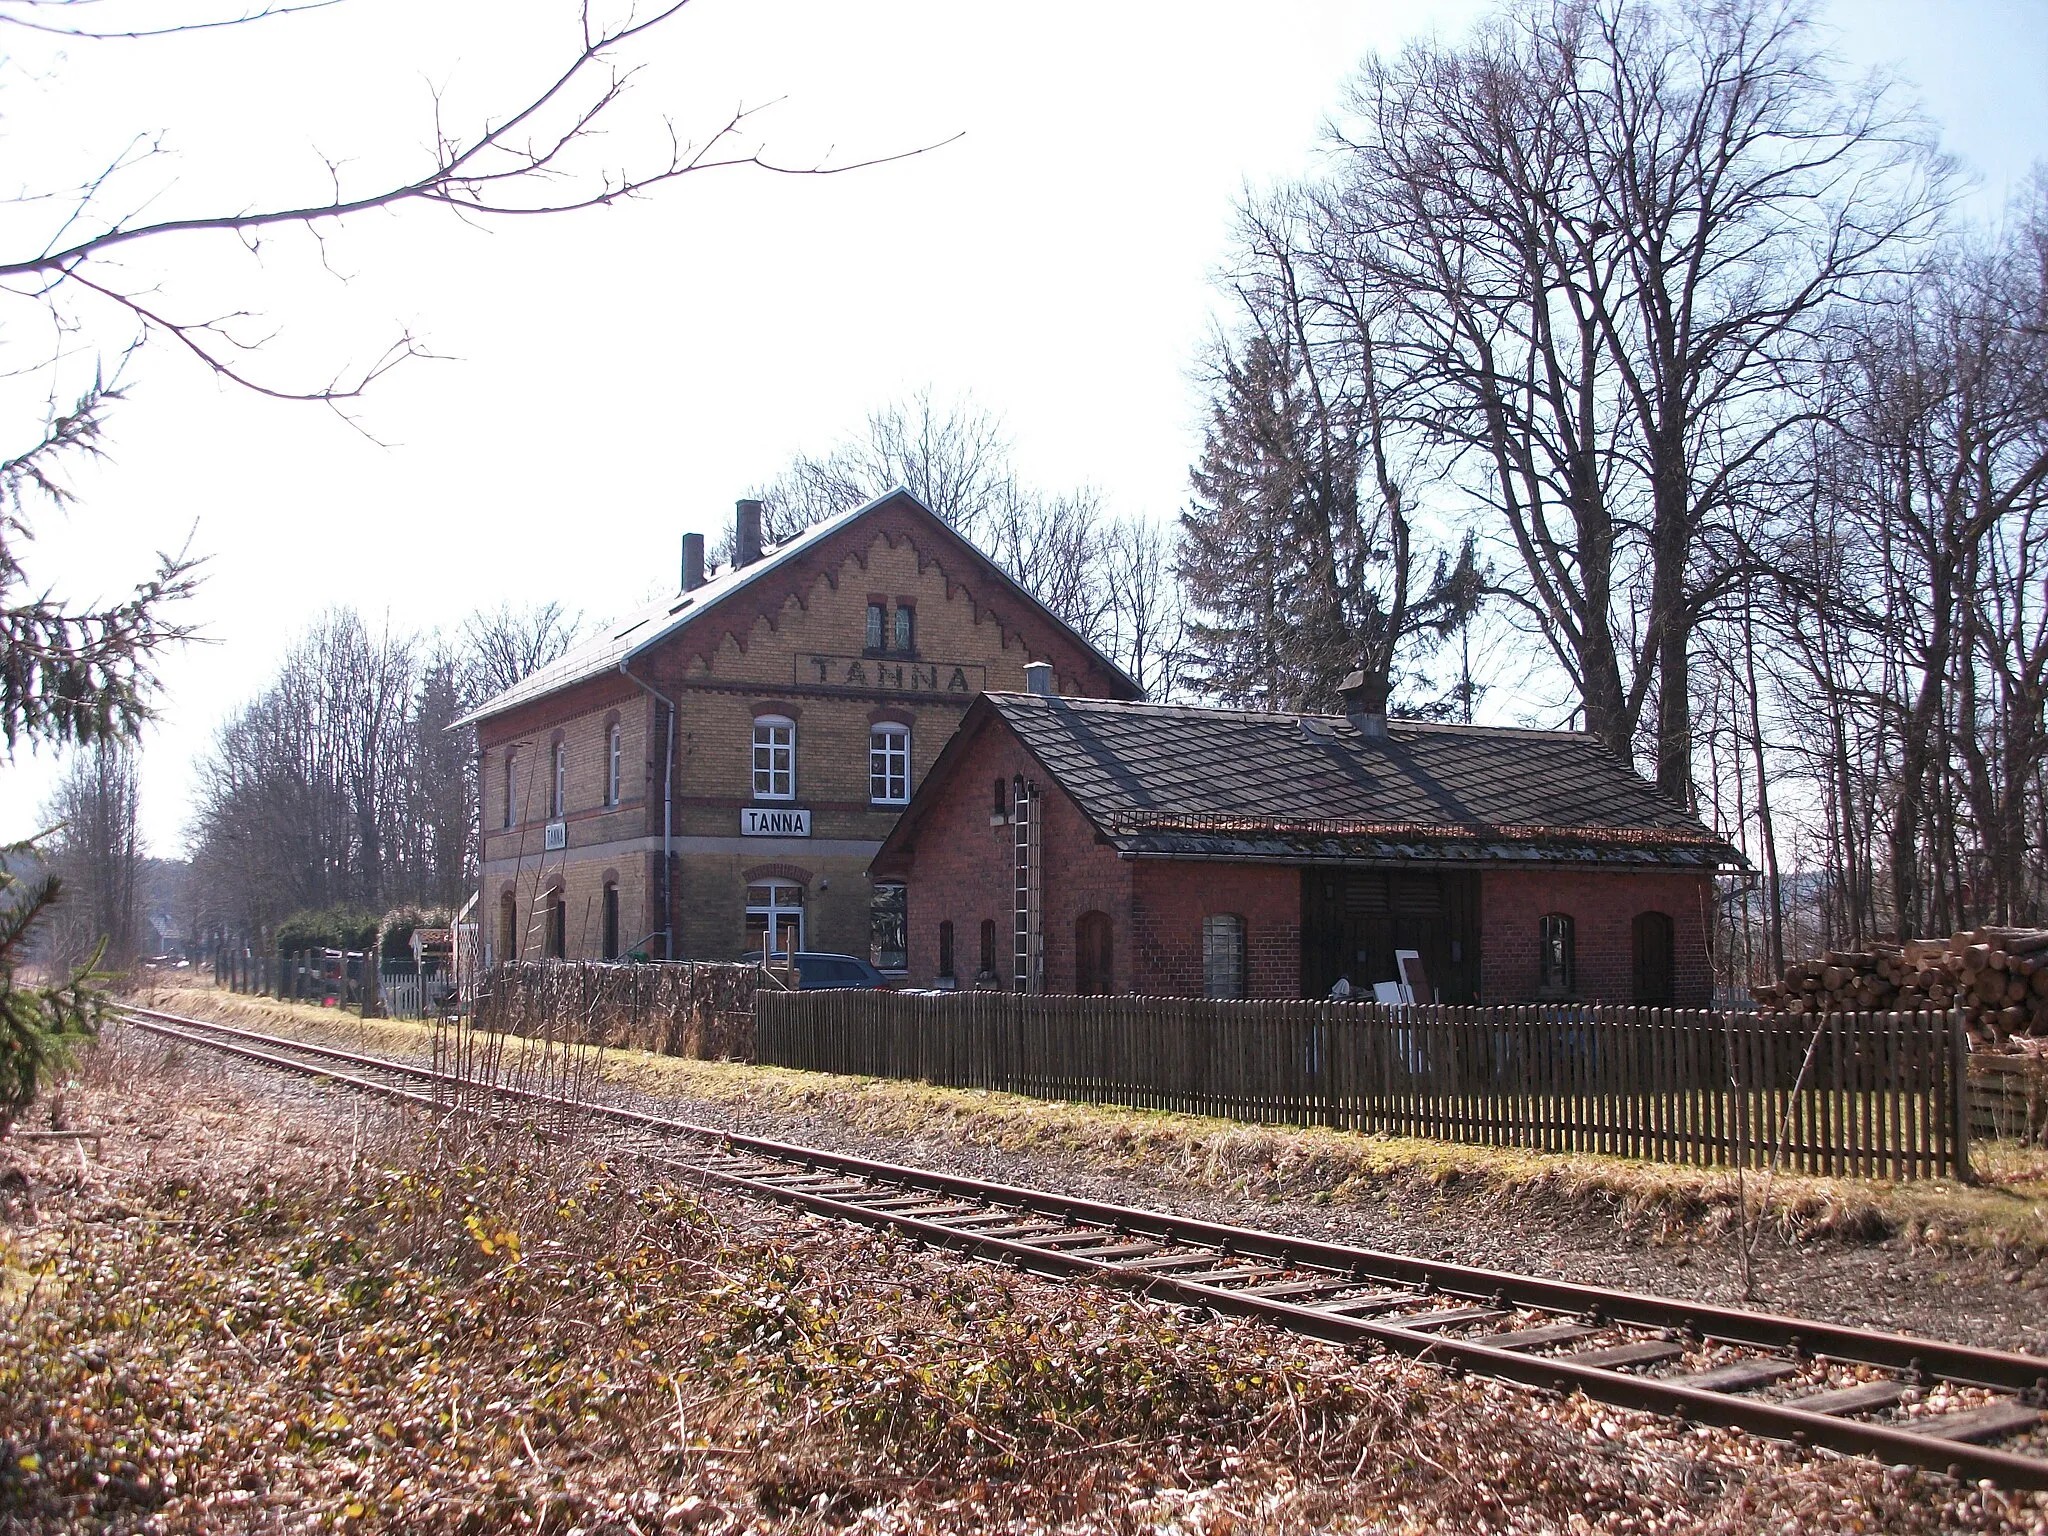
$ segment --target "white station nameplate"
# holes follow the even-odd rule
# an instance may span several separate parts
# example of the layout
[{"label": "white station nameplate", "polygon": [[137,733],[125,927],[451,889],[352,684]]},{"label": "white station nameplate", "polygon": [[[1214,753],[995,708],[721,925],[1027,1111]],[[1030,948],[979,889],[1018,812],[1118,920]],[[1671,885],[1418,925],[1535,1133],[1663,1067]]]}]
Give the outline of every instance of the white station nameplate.
[{"label": "white station nameplate", "polygon": [[741,832],[743,836],[808,838],[811,834],[811,813],[808,809],[743,807],[740,812]]}]

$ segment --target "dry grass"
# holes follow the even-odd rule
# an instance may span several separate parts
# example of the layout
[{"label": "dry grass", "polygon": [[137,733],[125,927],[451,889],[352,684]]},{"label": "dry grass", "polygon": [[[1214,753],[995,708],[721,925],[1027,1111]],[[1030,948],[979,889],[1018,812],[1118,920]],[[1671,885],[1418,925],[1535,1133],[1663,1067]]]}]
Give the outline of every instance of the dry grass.
[{"label": "dry grass", "polygon": [[1626,1413],[1448,1377],[1397,1359],[1358,1363],[1324,1346],[930,1255],[898,1243],[665,1187],[541,1143],[515,1127],[483,1140],[137,1039],[95,1053],[73,1111],[114,1131],[98,1164],[52,1143],[20,1148],[37,1181],[40,1220],[0,1229],[0,1526],[16,1531],[548,1531],[612,1536],[659,1531],[1183,1531],[1215,1536],[1291,1531],[1626,1532],[2048,1530],[2048,1506]]},{"label": "dry grass", "polygon": [[[1468,1146],[1422,1139],[1244,1124],[1202,1117],[1033,1100],[1017,1096],[615,1051],[605,1052],[608,1080],[651,1096],[705,1100],[775,1115],[822,1114],[874,1135],[940,1137],[1015,1151],[1040,1151],[1093,1168],[1261,1197],[1352,1203],[1458,1198],[1528,1215],[1593,1208],[1660,1237],[1717,1238],[1740,1221],[1742,1192],[1733,1173],[1616,1158]],[[2048,1149],[1981,1142],[1972,1152],[1978,1184],[1779,1175],[1768,1188],[1765,1219],[1788,1239],[1892,1240],[1961,1252],[2048,1255]],[[194,989],[163,993],[165,1007],[265,1028],[291,1022],[324,1038],[394,1054],[421,1054],[433,1034],[430,1027],[398,1021],[363,1021],[329,1010]],[[1752,1175],[1746,1191],[1754,1212],[1762,1181]]]}]

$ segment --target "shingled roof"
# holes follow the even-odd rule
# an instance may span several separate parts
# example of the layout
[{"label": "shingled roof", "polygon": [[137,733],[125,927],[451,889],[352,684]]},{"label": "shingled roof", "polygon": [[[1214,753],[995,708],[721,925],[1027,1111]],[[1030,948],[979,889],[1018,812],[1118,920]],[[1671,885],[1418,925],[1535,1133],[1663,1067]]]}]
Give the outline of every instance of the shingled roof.
[{"label": "shingled roof", "polygon": [[[1346,717],[1302,716],[995,692],[976,703],[946,756],[1000,721],[1119,852],[1132,857],[1223,858],[1298,864],[1396,861],[1476,864],[1537,862],[1705,869],[1742,862],[1735,849],[1621,763],[1591,734],[1389,720],[1385,736],[1368,736]],[[880,868],[915,831],[919,808],[915,801],[875,862]],[[927,778],[930,789],[941,788],[944,757]]]},{"label": "shingled roof", "polygon": [[731,566],[692,591],[665,598],[628,615],[481,704],[453,723],[457,727],[478,723],[630,663],[657,644],[714,615],[727,600],[753,589],[869,516],[893,504],[912,510],[940,544],[960,555],[990,584],[1094,659],[1115,686],[1135,696],[1137,684],[988,557],[935,514],[905,487],[899,486],[867,502],[818,522],[766,551],[760,559],[746,566]]}]

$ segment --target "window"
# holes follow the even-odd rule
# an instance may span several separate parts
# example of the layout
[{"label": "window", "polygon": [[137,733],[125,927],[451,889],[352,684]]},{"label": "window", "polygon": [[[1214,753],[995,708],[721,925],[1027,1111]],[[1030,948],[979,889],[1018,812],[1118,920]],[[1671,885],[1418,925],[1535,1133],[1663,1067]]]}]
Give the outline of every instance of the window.
[{"label": "window", "polygon": [[978,982],[985,978],[992,983],[1000,984],[1000,976],[996,969],[997,924],[994,919],[984,919],[980,926],[980,963],[976,978]]},{"label": "window", "polygon": [[880,971],[904,971],[907,967],[907,888],[900,882],[880,882],[874,885],[871,906],[871,963]]},{"label": "window", "polygon": [[790,800],[794,798],[794,758],[795,726],[792,720],[779,716],[762,716],[755,720],[753,742],[753,792],[756,799]]},{"label": "window", "polygon": [[1007,781],[1001,777],[996,777],[993,782],[993,797],[991,815],[991,826],[999,826],[1007,823]]},{"label": "window", "polygon": [[880,652],[884,645],[886,611],[883,603],[872,602],[867,605],[866,616],[865,649],[871,652]]},{"label": "window", "polygon": [[915,651],[915,607],[899,603],[894,613],[893,648],[897,653],[910,654]]},{"label": "window", "polygon": [[516,898],[512,890],[508,889],[501,896],[500,906],[499,961],[508,963],[518,959],[518,938]]},{"label": "window", "polygon": [[550,807],[550,819],[560,819],[564,816],[566,801],[566,776],[567,756],[565,743],[558,738],[552,745],[552,765]]},{"label": "window", "polygon": [[602,928],[602,955],[605,960],[616,960],[620,953],[619,919],[620,915],[618,885],[614,882],[607,882],[603,889]]},{"label": "window", "polygon": [[1667,1005],[1675,1001],[1674,962],[1674,935],[1672,919],[1664,912],[1651,911],[1638,914],[1632,921],[1632,937],[1634,980],[1634,1001],[1640,1004]]},{"label": "window", "polygon": [[1567,914],[1552,913],[1541,917],[1539,928],[1539,995],[1547,997],[1566,997],[1573,992],[1575,979],[1574,920]]},{"label": "window", "polygon": [[607,745],[607,774],[605,803],[609,806],[617,806],[620,802],[622,778],[622,730],[619,723],[613,722],[609,727]]},{"label": "window", "polygon": [[515,782],[516,750],[508,748],[505,755],[503,781],[503,827],[509,829],[515,825],[515,809],[516,801]]},{"label": "window", "polygon": [[950,921],[944,921],[938,927],[938,957],[937,976],[949,979],[955,977],[954,936],[954,924]]},{"label": "window", "polygon": [[775,952],[782,953],[801,951],[804,946],[804,889],[793,882],[773,880],[747,887],[746,928],[749,957],[759,957],[765,936],[773,933]]},{"label": "window", "polygon": [[1243,917],[1231,914],[1216,914],[1203,918],[1202,941],[1205,996],[1217,998],[1239,998],[1246,995],[1245,926]]},{"label": "window", "polygon": [[885,724],[872,727],[870,739],[870,784],[871,802],[878,804],[905,804],[909,798],[910,733],[908,728],[902,725]]},{"label": "window", "polygon": [[547,896],[545,910],[545,953],[549,958],[562,959],[566,957],[566,907],[563,893],[558,889]]}]

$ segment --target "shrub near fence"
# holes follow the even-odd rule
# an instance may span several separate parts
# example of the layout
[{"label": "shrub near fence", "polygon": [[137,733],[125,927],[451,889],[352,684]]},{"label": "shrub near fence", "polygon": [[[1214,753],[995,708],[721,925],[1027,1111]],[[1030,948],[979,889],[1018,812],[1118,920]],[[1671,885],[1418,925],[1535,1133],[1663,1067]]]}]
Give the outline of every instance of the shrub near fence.
[{"label": "shrub near fence", "polygon": [[694,962],[627,964],[548,960],[515,962],[493,967],[478,986],[474,1024],[488,1030],[573,1043],[615,1046],[698,1059],[749,1058],[754,1048],[754,991],[762,973],[750,965]]},{"label": "shrub near fence", "polygon": [[758,996],[757,1059],[764,1064],[1191,1113],[1706,1165],[1781,1165],[1792,1170],[1905,1178],[1968,1175],[1961,1032],[1950,1015],[1855,1015],[1792,1023],[1737,1014],[1597,1007],[1401,1008],[1322,1002],[1056,997],[999,993],[926,996],[832,990]]}]

